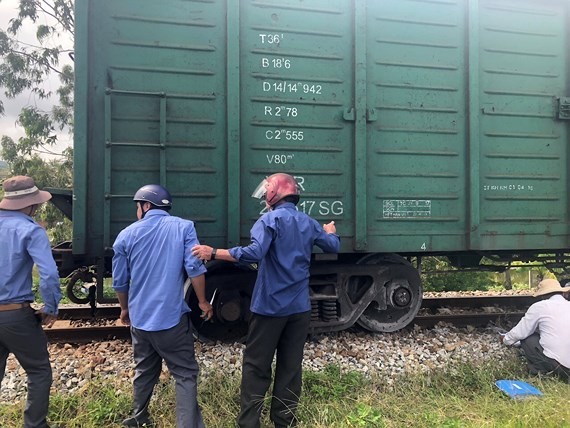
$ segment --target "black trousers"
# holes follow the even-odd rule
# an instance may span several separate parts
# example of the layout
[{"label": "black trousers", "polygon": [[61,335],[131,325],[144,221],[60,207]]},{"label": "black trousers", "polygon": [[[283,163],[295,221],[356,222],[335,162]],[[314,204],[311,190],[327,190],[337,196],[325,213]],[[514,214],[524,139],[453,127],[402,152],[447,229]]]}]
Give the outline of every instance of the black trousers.
[{"label": "black trousers", "polygon": [[276,354],[276,365],[270,411],[270,417],[277,428],[296,426],[295,414],[301,392],[303,351],[308,332],[310,320],[310,311],[283,317],[271,317],[253,314],[250,323],[243,359],[240,401],[241,409],[237,423],[240,428],[258,428],[260,424],[260,418],[265,396],[271,383],[273,358]]},{"label": "black trousers", "polygon": [[148,408],[154,387],[159,379],[162,368],[162,361],[164,360],[175,381],[176,403],[176,427],[181,428],[203,428],[204,424],[197,400],[197,382],[199,371],[199,367],[195,357],[193,331],[189,314],[183,314],[178,325],[166,330],[149,332],[131,327],[133,350],[136,366],[133,384],[134,390],[134,408],[133,417],[138,421],[145,421],[150,419]]},{"label": "black trousers", "polygon": [[563,366],[556,360],[544,355],[543,347],[539,343],[540,336],[537,332],[533,334],[521,341],[521,348],[523,351],[527,360],[527,366],[531,374],[546,373],[552,372],[568,382],[570,379],[570,369]]},{"label": "black trousers", "polygon": [[26,372],[28,380],[27,384],[28,388],[27,401],[24,413],[24,428],[48,428],[46,419],[48,412],[50,388],[52,383],[52,373],[47,346],[47,339],[39,321],[35,316],[32,308],[28,307],[20,309],[0,312],[0,384],[4,376],[8,354],[12,353]]}]

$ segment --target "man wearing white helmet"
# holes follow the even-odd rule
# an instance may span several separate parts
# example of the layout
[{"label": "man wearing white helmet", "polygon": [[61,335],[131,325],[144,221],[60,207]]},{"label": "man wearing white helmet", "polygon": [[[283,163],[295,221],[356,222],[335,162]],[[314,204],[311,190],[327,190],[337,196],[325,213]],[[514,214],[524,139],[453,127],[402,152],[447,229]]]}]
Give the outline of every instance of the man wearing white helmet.
[{"label": "man wearing white helmet", "polygon": [[533,297],[541,297],[541,300],[531,305],[525,315],[517,325],[502,337],[503,344],[512,345],[520,341],[520,346],[526,356],[528,368],[531,374],[548,373],[554,373],[566,380],[570,380],[570,336],[567,329],[570,324],[570,301],[566,300],[563,295],[568,290],[560,286],[559,282],[554,279],[545,279],[539,283],[538,288]]},{"label": "man wearing white helmet", "polygon": [[237,423],[242,428],[256,428],[260,426],[260,418],[263,400],[271,382],[271,365],[276,355],[276,365],[271,404],[270,416],[276,428],[296,426],[295,413],[301,393],[302,363],[304,344],[308,334],[310,319],[309,272],[312,251],[314,244],[326,252],[334,253],[339,251],[340,240],[333,222],[321,226],[317,221],[295,208],[300,196],[299,186],[292,175],[277,173],[262,181],[251,196],[265,199],[268,212],[259,218],[251,230],[251,243],[245,247],[236,247],[229,249],[215,249],[206,245],[195,246],[192,250],[194,255],[204,260],[220,259],[233,262],[258,263],[259,268],[250,307],[252,313],[243,360],[241,390],[241,409]]}]

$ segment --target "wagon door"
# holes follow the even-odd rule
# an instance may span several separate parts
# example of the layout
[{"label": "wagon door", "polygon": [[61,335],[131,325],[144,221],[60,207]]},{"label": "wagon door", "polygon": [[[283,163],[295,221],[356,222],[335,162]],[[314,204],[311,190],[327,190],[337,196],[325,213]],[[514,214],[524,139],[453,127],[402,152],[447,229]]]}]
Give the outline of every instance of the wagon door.
[{"label": "wagon door", "polygon": [[467,197],[464,189],[468,173],[465,162],[467,153],[466,76],[465,1],[399,1],[366,1],[367,65],[367,175],[368,185],[367,206],[369,246],[375,250],[402,252],[440,251],[459,250],[466,246],[466,218],[465,209]]},{"label": "wagon door", "polygon": [[568,97],[570,93],[568,86],[568,1],[532,1],[528,0],[504,1],[481,0],[478,5],[472,4],[470,23],[471,29],[471,104],[472,206],[472,248],[495,249],[509,248],[518,249],[567,248],[568,220]]}]

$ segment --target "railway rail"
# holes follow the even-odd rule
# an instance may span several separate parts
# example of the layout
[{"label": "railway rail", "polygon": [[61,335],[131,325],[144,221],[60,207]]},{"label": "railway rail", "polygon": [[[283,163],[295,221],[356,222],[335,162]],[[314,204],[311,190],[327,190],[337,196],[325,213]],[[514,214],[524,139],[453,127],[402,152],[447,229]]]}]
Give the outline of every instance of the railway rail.
[{"label": "railway rail", "polygon": [[441,322],[449,323],[454,325],[463,327],[467,326],[482,327],[492,323],[503,326],[508,326],[516,323],[523,317],[526,309],[537,300],[529,295],[498,295],[494,296],[482,296],[432,297],[423,299],[420,311],[410,325],[415,325],[430,328]]},{"label": "railway rail", "polygon": [[450,324],[461,327],[471,326],[476,327],[483,327],[492,322],[499,326],[506,326],[511,325],[519,321],[524,316],[524,312],[516,311],[511,312],[477,313],[465,313],[425,315],[418,316],[412,321],[411,326],[415,325],[427,328],[431,328],[441,322],[449,323]]},{"label": "railway rail", "polygon": [[[441,322],[463,327],[467,326],[482,327],[491,323],[506,327],[512,325],[520,320],[529,306],[536,301],[531,295],[496,295],[498,296],[438,297],[424,297],[419,315],[409,325],[430,328]],[[105,306],[97,307],[94,311],[86,306],[60,308],[59,319],[53,327],[44,329],[51,342],[85,342],[115,339],[130,339],[129,329],[118,322],[120,311],[119,306]]]}]

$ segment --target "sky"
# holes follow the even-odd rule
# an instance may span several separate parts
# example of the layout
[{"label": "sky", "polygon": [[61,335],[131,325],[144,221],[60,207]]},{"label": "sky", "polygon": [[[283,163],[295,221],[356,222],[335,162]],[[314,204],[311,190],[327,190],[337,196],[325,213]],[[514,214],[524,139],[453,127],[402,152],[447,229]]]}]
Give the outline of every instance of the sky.
[{"label": "sky", "polygon": [[[16,124],[17,117],[22,107],[27,106],[35,106],[45,112],[49,112],[53,104],[57,103],[57,97],[55,96],[48,100],[42,99],[30,92],[22,94],[13,99],[7,98],[2,90],[0,92],[0,99],[4,102],[5,115],[0,117],[0,136],[6,135],[16,140],[24,135],[23,129]],[[19,0],[0,0],[0,26],[4,31],[8,26],[9,20],[17,15]],[[35,25],[27,23],[22,29],[18,37],[20,41],[38,45],[35,37]],[[58,139],[60,142],[55,150],[60,151],[67,146],[72,145],[72,137],[68,132],[58,133]],[[55,92],[59,86],[59,81],[57,76],[53,75],[44,84],[46,89],[50,91]],[[68,57],[62,57],[60,61],[68,61]],[[66,43],[71,46],[71,41]]]}]

